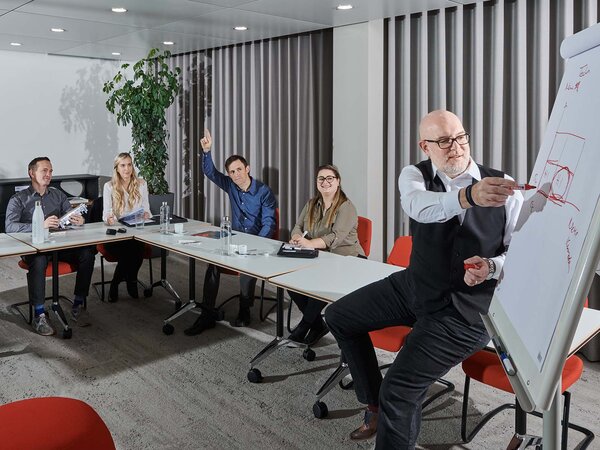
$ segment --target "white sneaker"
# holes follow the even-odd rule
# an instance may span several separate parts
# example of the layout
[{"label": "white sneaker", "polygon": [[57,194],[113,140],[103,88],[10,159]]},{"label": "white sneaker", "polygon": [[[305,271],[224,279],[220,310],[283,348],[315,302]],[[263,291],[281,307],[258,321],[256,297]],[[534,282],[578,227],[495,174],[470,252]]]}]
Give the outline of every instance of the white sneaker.
[{"label": "white sneaker", "polygon": [[71,317],[74,322],[80,327],[85,327],[91,325],[88,312],[83,306],[79,306],[71,308]]},{"label": "white sneaker", "polygon": [[32,325],[33,329],[39,334],[43,336],[48,336],[52,335],[56,332],[49,323],[45,313],[43,313],[33,318]]}]

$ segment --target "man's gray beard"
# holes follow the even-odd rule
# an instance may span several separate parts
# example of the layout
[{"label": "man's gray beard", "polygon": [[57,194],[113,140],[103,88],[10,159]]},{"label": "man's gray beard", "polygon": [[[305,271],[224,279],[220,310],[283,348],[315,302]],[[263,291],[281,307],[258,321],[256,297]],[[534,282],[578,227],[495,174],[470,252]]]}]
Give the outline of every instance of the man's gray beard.
[{"label": "man's gray beard", "polygon": [[444,168],[443,172],[450,177],[455,177],[461,174],[467,170],[470,161],[468,160],[466,164],[464,166],[460,165],[448,165]]}]

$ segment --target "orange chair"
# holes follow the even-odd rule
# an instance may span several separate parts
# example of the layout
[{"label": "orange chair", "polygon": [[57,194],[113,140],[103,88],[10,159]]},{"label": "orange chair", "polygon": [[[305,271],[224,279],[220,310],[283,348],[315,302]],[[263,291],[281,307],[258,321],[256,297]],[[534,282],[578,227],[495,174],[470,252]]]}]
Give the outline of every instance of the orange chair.
[{"label": "orange chair", "polygon": [[[375,348],[397,353],[403,346],[406,338],[411,331],[411,327],[405,326],[393,326],[369,332],[372,343]],[[328,414],[328,409],[326,404],[320,400],[337,383],[344,389],[348,389],[352,386],[352,382],[344,384],[342,380],[349,374],[349,369],[348,365],[342,358],[341,363],[316,394],[317,399],[313,406],[313,413],[316,418],[325,418]],[[410,259],[410,253],[412,249],[412,240],[411,236],[402,236],[397,238],[387,260],[388,264],[396,265],[402,267],[407,267]],[[436,399],[445,394],[453,391],[455,387],[451,382],[440,378],[436,381],[446,387],[425,399],[421,408],[424,408],[430,404]],[[380,365],[380,371],[388,368],[391,364]]]},{"label": "orange chair", "polygon": [[369,256],[370,252],[372,237],[372,221],[366,217],[358,216],[357,234],[359,243],[363,249],[365,256]]},{"label": "orange chair", "polygon": [[[470,432],[467,432],[467,416],[470,381],[472,379],[509,393],[514,393],[511,385],[498,356],[494,351],[481,350],[465,360],[461,365],[465,374],[465,384],[463,400],[461,424],[461,436],[464,443],[469,443],[487,422],[500,412],[507,409],[515,409],[515,434],[526,435],[526,424],[527,414],[520,406],[516,398],[514,403],[504,404],[485,414]],[[562,386],[564,401],[562,427],[562,449],[567,450],[568,429],[571,428],[584,434],[585,438],[578,448],[582,450],[587,448],[594,438],[594,434],[589,430],[569,422],[570,402],[570,394],[567,390],[581,377],[583,369],[583,361],[578,357],[574,355],[567,359],[562,374]],[[530,414],[542,417],[540,413],[535,411]]]},{"label": "orange chair", "polygon": [[[28,324],[31,324],[33,319],[33,306],[29,300],[25,302],[20,302],[10,305],[10,307],[18,312],[26,320]],[[52,310],[56,313],[63,328],[63,338],[68,339],[72,337],[72,330],[68,325],[59,305],[53,301]],[[69,262],[63,261],[58,261],[58,274],[59,276],[77,272],[78,266]],[[51,262],[50,260],[46,268],[45,277],[48,278],[53,276],[52,260]],[[58,278],[53,284],[53,295],[45,298],[45,300],[54,300],[54,291],[58,292]],[[29,266],[24,260],[20,259],[18,262],[19,267],[25,270],[29,271]],[[19,308],[19,306],[29,305],[29,314],[27,318]],[[72,301],[68,298],[61,295],[57,295],[57,300],[62,299],[72,304]]]},{"label": "orange chair", "polygon": [[[5,450],[43,449],[48,450],[115,450],[115,445],[109,430],[103,420],[88,404],[76,399],[57,397],[35,398],[17,401],[0,406],[0,447]],[[43,422],[36,431],[32,425],[32,418],[43,418]]]}]

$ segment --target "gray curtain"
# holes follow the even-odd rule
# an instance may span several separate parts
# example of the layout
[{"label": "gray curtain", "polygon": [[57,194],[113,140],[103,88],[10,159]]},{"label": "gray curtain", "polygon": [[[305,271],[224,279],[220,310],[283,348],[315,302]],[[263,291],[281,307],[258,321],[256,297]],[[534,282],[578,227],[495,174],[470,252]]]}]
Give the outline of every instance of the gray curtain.
[{"label": "gray curtain", "polygon": [[233,154],[241,154],[249,161],[252,175],[270,186],[277,198],[280,209],[281,238],[285,239],[305,202],[315,193],[314,170],[319,164],[328,163],[332,161],[332,29],[316,32],[173,56],[169,65],[182,67],[182,92],[167,114],[170,133],[167,175],[170,188],[176,193],[176,213],[218,224],[221,216],[229,212],[229,203],[226,195],[202,175],[199,142],[205,127],[210,129],[213,139],[213,156],[216,166],[223,171],[224,160]]},{"label": "gray curtain", "polygon": [[387,22],[386,37],[387,84],[386,129],[386,247],[390,249],[396,236],[408,234],[408,220],[401,210],[397,188],[397,181],[401,168],[425,158],[418,146],[418,121],[430,110],[444,108],[455,112],[463,119],[464,127],[472,134],[471,151],[476,161],[505,171],[521,182],[527,181],[536,158],[543,134],[563,72],[563,62],[559,55],[560,44],[565,37],[598,22],[598,0],[494,0],[472,5],[461,6],[391,19]]}]

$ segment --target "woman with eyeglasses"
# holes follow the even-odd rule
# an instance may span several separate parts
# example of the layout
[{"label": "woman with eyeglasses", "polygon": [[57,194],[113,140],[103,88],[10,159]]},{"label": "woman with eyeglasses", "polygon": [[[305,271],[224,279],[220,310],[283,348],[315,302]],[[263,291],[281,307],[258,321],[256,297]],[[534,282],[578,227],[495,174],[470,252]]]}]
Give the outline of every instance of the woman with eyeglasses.
[{"label": "woman with eyeglasses", "polygon": [[[358,217],[356,209],[341,188],[341,178],[337,167],[333,165],[318,166],[316,179],[318,194],[309,200],[302,210],[298,219],[291,233],[291,244],[314,248],[342,255],[357,256],[365,258],[364,252],[359,243],[357,233]],[[326,305],[325,302],[294,292],[289,292],[291,298],[297,305],[303,314],[301,321],[291,333],[289,338],[294,341],[313,345],[328,332],[326,325],[321,316],[321,312]]]},{"label": "woman with eyeglasses", "polygon": [[[122,152],[117,155],[114,160],[112,179],[105,184],[103,190],[103,221],[110,226],[117,224],[118,219],[141,208],[144,210],[144,220],[151,217],[147,184],[143,179],[137,177],[130,153]],[[143,261],[144,244],[134,240],[126,240],[121,242],[105,244],[106,250],[118,258],[117,263],[109,291],[108,302],[116,302],[118,298],[118,286],[121,281],[126,281],[128,294],[133,298],[138,298],[137,275]]]}]

